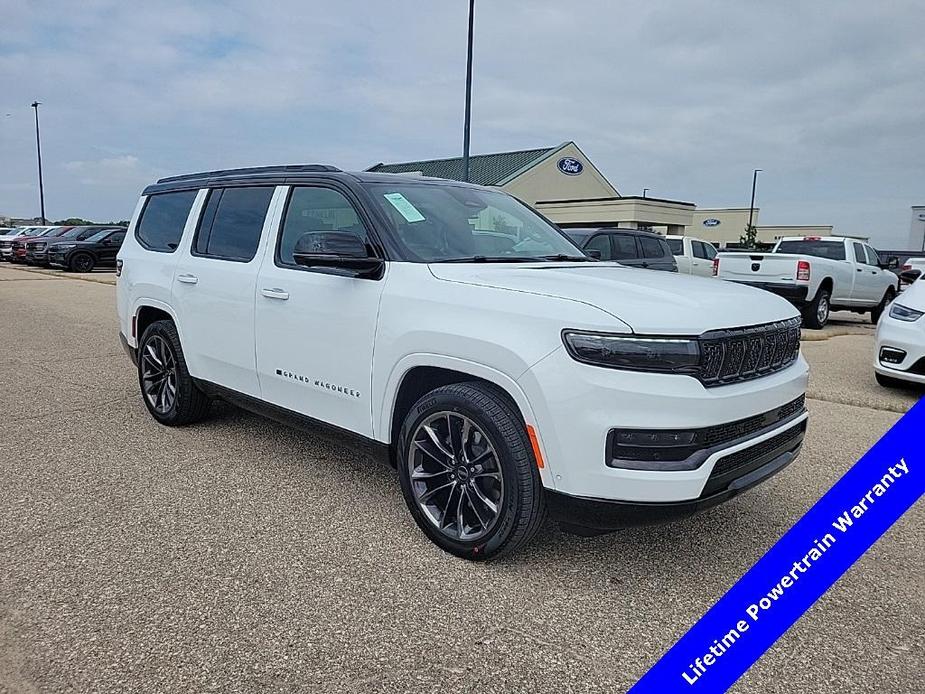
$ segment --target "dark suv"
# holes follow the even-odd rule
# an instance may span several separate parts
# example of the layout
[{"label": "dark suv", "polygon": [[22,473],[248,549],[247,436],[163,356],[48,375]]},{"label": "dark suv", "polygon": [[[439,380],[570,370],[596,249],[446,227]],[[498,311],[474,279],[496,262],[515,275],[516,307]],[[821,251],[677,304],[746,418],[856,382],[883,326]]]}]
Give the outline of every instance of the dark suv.
[{"label": "dark suv", "polygon": [[116,257],[125,237],[126,229],[115,227],[95,228],[95,233],[82,239],[59,240],[59,242],[50,244],[47,251],[48,263],[52,266],[59,266],[71,271],[80,272],[90,272],[96,267],[116,267]]},{"label": "dark suv", "polygon": [[84,226],[61,227],[57,234],[30,240],[26,242],[26,250],[25,259],[27,264],[45,266],[49,265],[47,253],[49,247],[60,242],[84,241],[102,230],[113,228],[102,225],[86,225]]},{"label": "dark suv", "polygon": [[678,271],[676,260],[665,238],[653,232],[632,229],[612,228],[575,228],[563,230],[575,244],[587,253],[603,260],[616,261],[624,265],[641,268],[674,272]]}]

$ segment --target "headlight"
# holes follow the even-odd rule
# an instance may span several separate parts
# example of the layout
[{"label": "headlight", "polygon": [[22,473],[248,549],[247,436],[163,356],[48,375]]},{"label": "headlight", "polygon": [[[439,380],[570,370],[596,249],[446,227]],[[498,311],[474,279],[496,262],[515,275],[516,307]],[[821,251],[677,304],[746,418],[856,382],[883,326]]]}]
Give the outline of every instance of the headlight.
[{"label": "headlight", "polygon": [[700,360],[699,344],[696,340],[686,339],[638,337],[574,331],[563,331],[563,340],[570,355],[578,361],[595,365],[620,369],[668,373],[694,374],[697,372]]},{"label": "headlight", "polygon": [[912,322],[917,320],[923,315],[923,311],[918,311],[901,305],[894,302],[891,307],[889,314],[891,318],[906,322]]},{"label": "headlight", "polygon": [[56,245],[51,247],[50,251],[64,251],[72,249],[76,247],[76,244],[62,244]]}]

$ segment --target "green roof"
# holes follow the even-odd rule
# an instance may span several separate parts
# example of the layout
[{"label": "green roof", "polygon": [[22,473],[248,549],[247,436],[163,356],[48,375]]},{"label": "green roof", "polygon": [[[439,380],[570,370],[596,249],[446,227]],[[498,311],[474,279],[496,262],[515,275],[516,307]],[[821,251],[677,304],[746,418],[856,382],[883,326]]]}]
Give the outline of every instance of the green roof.
[{"label": "green roof", "polygon": [[[482,185],[500,185],[517,174],[530,168],[538,162],[564,146],[564,144],[551,147],[470,156],[470,182]],[[385,173],[419,173],[424,176],[456,180],[463,180],[463,162],[462,157],[386,164],[380,163],[371,167],[366,171]]]}]

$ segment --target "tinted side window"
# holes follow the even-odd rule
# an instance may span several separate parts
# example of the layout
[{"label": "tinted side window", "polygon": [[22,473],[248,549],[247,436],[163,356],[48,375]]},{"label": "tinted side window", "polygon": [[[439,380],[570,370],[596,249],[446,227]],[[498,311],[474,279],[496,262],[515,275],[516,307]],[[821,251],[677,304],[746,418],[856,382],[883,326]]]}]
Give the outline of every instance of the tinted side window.
[{"label": "tinted side window", "polygon": [[642,249],[642,256],[646,258],[659,258],[671,254],[665,252],[666,247],[661,239],[647,236],[640,236],[638,239]]},{"label": "tinted side window", "polygon": [[108,237],[108,239],[111,243],[111,245],[121,246],[124,240],[125,232],[120,231],[113,234]]},{"label": "tinted side window", "polygon": [[863,245],[855,241],[853,244],[855,255],[857,262],[864,264],[867,264],[867,260]]},{"label": "tinted side window", "polygon": [[598,234],[589,240],[587,244],[583,247],[585,251],[592,250],[598,250],[601,254],[601,260],[613,260],[613,255],[611,249],[610,237],[606,234]]},{"label": "tinted side window", "polygon": [[614,259],[635,259],[639,257],[637,249],[635,237],[631,235],[623,234],[612,234]]},{"label": "tinted side window", "polygon": [[248,187],[240,188],[214,189],[210,191],[194,244],[194,254],[222,259],[247,262],[254,258],[270,201],[274,191],[274,187]]},{"label": "tinted side window", "polygon": [[333,189],[317,187],[295,187],[291,193],[279,238],[276,256],[277,264],[296,266],[293,256],[293,250],[298,240],[303,234],[313,232],[337,232],[354,234],[364,241],[371,256],[375,254],[368,241],[367,233],[353,206],[344,195]]},{"label": "tinted side window", "polygon": [[712,260],[716,257],[717,253],[716,249],[712,244],[704,242],[703,244],[705,253],[708,260]]},{"label": "tinted side window", "polygon": [[879,266],[880,262],[880,258],[875,250],[868,246],[865,247],[867,254],[868,260],[868,264],[875,266]]},{"label": "tinted side window", "polygon": [[704,259],[708,258],[706,247],[704,243],[699,241],[692,241],[692,245],[693,255],[698,258]]},{"label": "tinted side window", "polygon": [[136,237],[141,245],[150,250],[170,253],[176,250],[191,208],[198,191],[193,190],[153,195],[148,198],[136,229]]}]

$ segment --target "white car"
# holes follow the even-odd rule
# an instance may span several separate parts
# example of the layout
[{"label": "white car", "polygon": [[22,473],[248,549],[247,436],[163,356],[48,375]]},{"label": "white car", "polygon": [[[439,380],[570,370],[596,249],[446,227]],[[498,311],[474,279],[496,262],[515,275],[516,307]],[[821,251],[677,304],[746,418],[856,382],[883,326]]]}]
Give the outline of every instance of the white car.
[{"label": "white car", "polygon": [[[808,370],[799,348],[799,317],[792,305],[770,293],[707,279],[636,269],[588,258],[562,232],[511,196],[494,189],[450,181],[371,173],[347,173],[323,164],[210,172],[163,179],[143,192],[118,258],[117,302],[122,343],[136,364],[143,403],[156,421],[169,426],[189,424],[206,415],[210,398],[218,397],[289,422],[325,424],[377,445],[392,458],[409,511],[426,536],[449,553],[484,560],[517,549],[536,532],[547,510],[568,529],[585,534],[685,516],[728,499],[780,471],[799,454],[808,420],[804,402]],[[494,231],[503,219],[506,243]]]},{"label": "white car", "polygon": [[785,298],[801,309],[806,327],[817,330],[825,327],[831,310],[848,310],[859,313],[869,312],[873,323],[877,323],[885,308],[899,292],[899,278],[891,269],[898,268],[898,259],[894,257],[884,260],[867,244],[852,238],[807,236],[803,237],[785,237],[778,241],[771,253],[745,251],[718,254],[717,274],[720,278],[768,290]]},{"label": "white car", "polygon": [[0,259],[8,261],[12,258],[13,253],[12,249],[13,241],[20,236],[26,235],[44,227],[19,227],[6,230],[4,234],[0,235]]},{"label": "white car", "polygon": [[[903,273],[917,273],[917,277],[919,277],[923,274],[925,274],[925,257],[909,257],[899,270]],[[904,278],[908,275],[903,274],[903,281],[910,281]]]},{"label": "white car", "polygon": [[920,278],[911,285],[891,304],[887,313],[882,317],[877,329],[874,365],[877,381],[884,386],[896,386],[905,383],[925,385],[925,311],[925,280]]},{"label": "white car", "polygon": [[715,276],[714,259],[717,255],[717,249],[710,243],[701,239],[686,236],[674,235],[666,235],[666,239],[676,260],[679,273],[707,277]]}]

